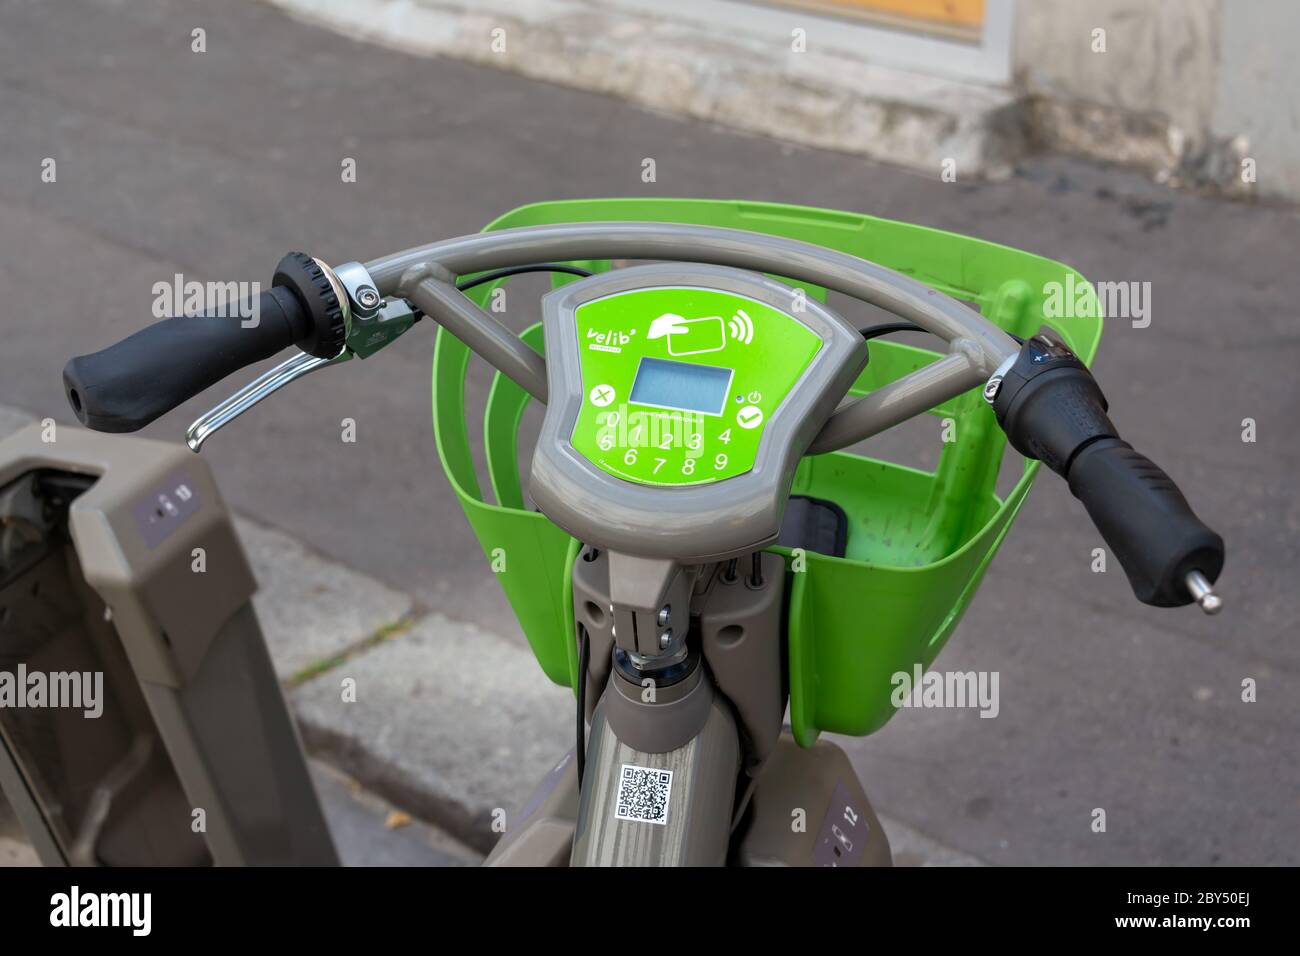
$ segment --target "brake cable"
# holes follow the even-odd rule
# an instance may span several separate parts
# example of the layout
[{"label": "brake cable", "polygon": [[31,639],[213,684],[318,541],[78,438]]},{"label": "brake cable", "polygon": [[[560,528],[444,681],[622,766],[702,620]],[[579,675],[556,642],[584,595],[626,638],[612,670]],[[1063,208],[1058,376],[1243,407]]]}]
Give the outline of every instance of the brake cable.
[{"label": "brake cable", "polygon": [[[917,332],[931,334],[925,329],[916,324],[909,321],[895,321],[864,327],[858,330],[864,341],[899,332]],[[1024,345],[1024,338],[1009,332],[1007,334],[1022,346]]]},{"label": "brake cable", "polygon": [[578,267],[561,264],[549,263],[534,263],[505,268],[485,273],[466,279],[459,280],[456,284],[456,288],[460,291],[466,291],[480,285],[520,274],[542,272],[562,273],[582,277],[592,277],[592,272]]}]

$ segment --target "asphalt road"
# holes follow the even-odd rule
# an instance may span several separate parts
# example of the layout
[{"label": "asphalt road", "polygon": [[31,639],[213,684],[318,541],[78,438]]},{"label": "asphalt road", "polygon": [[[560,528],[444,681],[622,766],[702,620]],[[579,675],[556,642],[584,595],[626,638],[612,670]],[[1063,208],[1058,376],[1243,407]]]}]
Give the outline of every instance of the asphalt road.
[{"label": "asphalt road", "polygon": [[[647,113],[624,103],[455,62],[410,58],[296,23],[253,1],[0,2],[0,401],[71,423],[58,376],[68,356],[100,348],[152,321],[153,284],[181,272],[187,279],[268,281],[284,251],[303,248],[329,261],[362,260],[432,239],[471,232],[517,204],[547,199],[605,195],[742,197],[848,209],[965,232],[1067,261],[1093,280],[1151,282],[1154,321],[1146,330],[1110,322],[1095,365],[1125,436],[1166,468],[1230,546],[1219,619],[1138,606],[1118,569],[1095,575],[1088,568],[1099,537],[1059,480],[1042,478],[939,667],[1001,673],[1001,715],[990,721],[968,711],[909,711],[851,750],[873,800],[896,818],[994,863],[1300,863],[1300,681],[1296,610],[1286,607],[1300,547],[1296,300],[1300,220],[1292,208],[1230,203],[1169,192],[1129,174],[1044,157],[999,184],[956,183]],[[430,330],[419,328],[375,359],[308,378],[217,436],[205,450],[230,504],[416,596],[426,605],[512,635],[514,623],[440,470],[428,425]],[[874,443],[875,454],[933,463],[939,436],[912,428]],[[145,434],[170,441],[228,388],[220,386],[149,427]],[[525,297],[512,294],[507,319],[520,328],[534,319]],[[357,159],[357,182],[340,182],[342,157]],[[191,53],[191,29],[207,29],[207,53]],[[357,443],[340,442],[342,418],[357,420]],[[641,160],[657,159],[657,183],[641,182]],[[1258,702],[1241,702],[1243,679],[1258,682]],[[42,182],[43,158],[57,159],[57,182]],[[1257,421],[1258,441],[1240,440],[1245,417]],[[479,369],[470,402],[481,402],[488,378]],[[1107,809],[1106,833],[1090,829],[1096,807]]]}]

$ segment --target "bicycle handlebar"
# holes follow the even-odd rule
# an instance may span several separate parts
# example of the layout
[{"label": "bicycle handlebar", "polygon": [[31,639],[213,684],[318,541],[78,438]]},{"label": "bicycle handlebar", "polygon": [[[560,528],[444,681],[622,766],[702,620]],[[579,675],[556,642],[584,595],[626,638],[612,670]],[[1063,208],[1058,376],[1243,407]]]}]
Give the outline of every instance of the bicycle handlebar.
[{"label": "bicycle handlebar", "polygon": [[[373,295],[375,300],[411,297],[435,322],[446,323],[456,334],[476,332],[481,356],[539,398],[538,375],[527,372],[533,360],[511,337],[497,334],[500,323],[476,305],[429,294],[429,279],[439,280],[543,259],[564,261],[606,257],[707,262],[788,276],[871,303],[916,323],[951,344],[950,359],[901,378],[878,395],[847,401],[832,414],[823,433],[813,442],[817,452],[843,447],[882,431],[983,381],[1018,346],[1005,332],[978,313],[921,282],[855,256],[792,239],[741,230],[658,222],[594,222],[520,228],[466,236],[415,248],[364,264],[352,263],[333,271],[302,254],[293,253],[280,263],[295,259],[289,284],[315,325],[311,343],[331,342],[335,351],[318,351],[301,341],[295,343],[314,356],[333,357],[347,344],[351,351],[352,317],[359,314],[358,303],[349,303],[353,290]],[[94,368],[93,380],[83,381],[104,414],[88,417],[76,408],[70,385],[69,398],[83,423],[102,430],[134,430],[233,370],[235,357],[204,375],[205,369],[177,369],[178,385],[136,414],[120,408],[133,400],[115,395],[113,370],[87,356],[73,362]],[[148,392],[153,367],[130,378]],[[345,271],[366,288],[346,289]],[[246,364],[264,356],[250,349]],[[284,284],[278,271],[275,285]],[[217,344],[229,347],[223,336]]]},{"label": "bicycle handlebar", "polygon": [[1223,539],[1198,518],[1173,480],[1157,465],[1120,439],[1102,439],[1085,447],[1074,459],[1067,478],[1072,493],[1082,502],[1099,531],[1120,562],[1138,599],[1152,606],[1173,607],[1189,604],[1194,598],[1187,583],[1188,574],[1199,571],[1213,584],[1225,563]]},{"label": "bicycle handlebar", "polygon": [[[1197,518],[1169,476],[1123,441],[1106,415],[1106,400],[1088,371],[1048,329],[1021,347],[985,317],[916,280],[847,254],[786,238],[737,230],[666,223],[614,222],[529,227],[457,238],[416,248],[366,264],[350,263],[333,270],[299,252],[281,259],[272,290],[258,298],[260,321],[248,328],[241,321],[194,317],[166,320],[98,353],[72,359],[63,372],[69,399],[81,422],[100,431],[136,430],[237,369],[294,344],[318,359],[373,352],[410,326],[412,312],[390,317],[381,308],[385,296],[406,297],[542,401],[545,371],[539,359],[488,313],[455,294],[448,281],[454,276],[544,259],[653,258],[708,262],[789,276],[875,304],[949,341],[949,356],[866,396],[845,402],[829,417],[807,451],[814,454],[843,447],[888,428],[988,378],[984,392],[1014,447],[1065,477],[1124,568],[1137,598],[1151,605],[1176,606],[1196,601],[1208,612],[1218,608],[1210,587],[1223,565],[1223,540]],[[231,405],[240,411],[321,362],[306,361],[277,375],[274,383],[253,382]]]},{"label": "bicycle handlebar", "polygon": [[[407,295],[434,265],[453,275],[464,275],[536,261],[575,261],[597,259],[638,259],[709,263],[782,276],[797,283],[805,282],[864,301],[911,321],[945,341],[962,343],[982,381],[1019,347],[1001,328],[974,310],[918,280],[865,259],[819,245],[770,234],[738,229],[664,222],[615,221],[566,223],[498,230],[439,241],[366,262],[365,267],[381,293]],[[971,388],[969,381],[951,394]]]},{"label": "bicycle handlebar", "polygon": [[237,305],[231,303],[214,314],[169,318],[155,323],[98,352],[72,358],[63,368],[64,391],[79,422],[101,432],[134,432],[233,373],[295,344],[309,354],[330,359],[342,350],[349,316],[345,299],[320,263],[303,253],[291,252],[278,263],[271,289]]},{"label": "bicycle handlebar", "polygon": [[91,429],[107,432],[136,431],[237,370],[266,358],[305,338],[309,331],[306,313],[288,289],[274,288],[232,310],[234,315],[177,316],[159,321],[98,352],[70,359],[63,371],[64,390],[79,421]]},{"label": "bicycle handlebar", "polygon": [[989,381],[985,394],[1013,446],[1027,457],[1038,459],[1068,481],[1071,492],[1080,500],[1124,570],[1136,597],[1145,604],[1162,607],[1182,606],[1196,601],[1210,614],[1219,608],[1212,592],[1188,577],[1198,573],[1212,585],[1224,563],[1224,540],[1197,517],[1176,484],[1164,471],[1122,439],[1107,415],[1107,401],[1089,371],[1049,329],[1031,338],[1006,370]]}]

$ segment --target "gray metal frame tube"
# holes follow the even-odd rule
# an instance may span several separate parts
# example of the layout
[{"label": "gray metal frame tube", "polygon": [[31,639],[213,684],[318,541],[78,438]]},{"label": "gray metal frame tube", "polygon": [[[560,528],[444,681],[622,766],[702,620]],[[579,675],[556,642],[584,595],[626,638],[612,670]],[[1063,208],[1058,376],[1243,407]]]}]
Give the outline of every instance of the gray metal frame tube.
[{"label": "gray metal frame tube", "polygon": [[830,451],[869,437],[969,388],[992,375],[1005,360],[1020,350],[1014,339],[972,309],[918,281],[858,257],[781,237],[732,229],[657,222],[591,222],[520,228],[472,235],[429,244],[368,262],[365,266],[383,294],[403,294],[435,307],[434,320],[446,316],[459,327],[451,330],[468,345],[539,399],[547,400],[533,361],[518,351],[522,344],[509,330],[430,273],[442,268],[457,276],[538,261],[564,261],[603,258],[652,259],[706,262],[771,273],[810,283],[874,304],[935,334],[955,346],[952,355],[899,380],[872,396],[844,404],[831,416],[811,447],[814,452]]},{"label": "gray metal frame tube", "polygon": [[441,326],[446,328],[476,353],[488,359],[492,365],[517,383],[544,405],[547,401],[547,377],[545,360],[495,317],[478,307],[452,284],[433,277],[424,277],[407,295],[411,302]]},{"label": "gray metal frame tube", "polygon": [[829,452],[868,438],[918,415],[984,381],[985,377],[964,352],[956,351],[902,378],[892,382],[864,396],[843,405],[833,413],[811,443],[806,454],[813,455]]}]

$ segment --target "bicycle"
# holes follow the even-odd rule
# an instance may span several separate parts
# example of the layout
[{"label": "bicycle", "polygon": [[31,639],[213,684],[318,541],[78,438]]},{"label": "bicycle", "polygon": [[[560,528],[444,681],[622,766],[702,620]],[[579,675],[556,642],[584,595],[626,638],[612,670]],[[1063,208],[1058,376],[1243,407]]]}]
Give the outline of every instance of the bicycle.
[{"label": "bicycle", "polygon": [[[486,861],[490,864],[887,865],[889,843],[846,756],[819,733],[871,734],[892,717],[891,676],[930,665],[960,619],[1042,463],[1066,479],[1125,571],[1137,599],[1149,605],[1218,611],[1224,541],[1198,519],[1171,478],[1121,438],[1089,367],[1102,326],[1094,296],[1068,324],[1043,321],[1043,285],[1079,275],[1058,263],[977,240],[849,213],[769,204],[689,200],[590,200],[523,207],[476,234],[335,267],[298,252],[285,257],[256,304],[259,322],[209,316],[163,320],[100,352],[71,359],[63,377],[76,418],[94,431],[133,432],[237,370],[296,345],[298,353],[201,416],[186,433],[193,451],[249,408],[305,374],[373,355],[423,319],[438,324],[433,383],[435,435],[446,472],[487,554],[508,553],[510,570],[498,576],[544,672],[576,692],[575,749],[557,764]],[[927,411],[952,420],[957,433],[930,474],[841,451]],[[553,273],[539,323],[518,336],[484,306],[495,288],[521,272]],[[498,370],[483,421],[493,502],[483,494],[471,459],[463,384],[471,351]],[[531,400],[547,406],[531,464],[527,500],[515,456],[521,416]],[[858,330],[825,302],[827,290],[881,307],[898,321]],[[1006,442],[1026,459],[1022,478],[1004,498],[993,491]],[[944,354],[885,340],[898,330],[929,332],[948,345]],[[611,269],[611,260],[657,260]]]}]

